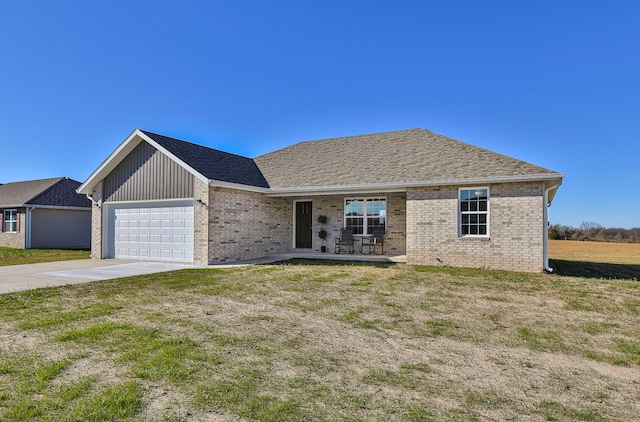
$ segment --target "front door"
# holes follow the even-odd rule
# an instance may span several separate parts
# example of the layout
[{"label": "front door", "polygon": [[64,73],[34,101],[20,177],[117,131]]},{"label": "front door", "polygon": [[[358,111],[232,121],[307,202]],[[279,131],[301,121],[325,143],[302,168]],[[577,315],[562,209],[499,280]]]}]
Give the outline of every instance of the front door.
[{"label": "front door", "polygon": [[296,213],[295,248],[312,248],[312,201],[305,201],[303,202],[296,202]]}]

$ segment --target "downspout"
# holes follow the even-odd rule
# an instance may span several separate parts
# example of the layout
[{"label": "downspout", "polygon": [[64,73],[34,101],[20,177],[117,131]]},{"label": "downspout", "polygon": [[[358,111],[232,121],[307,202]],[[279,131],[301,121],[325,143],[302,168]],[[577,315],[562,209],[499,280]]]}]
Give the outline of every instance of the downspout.
[{"label": "downspout", "polygon": [[549,229],[548,212],[548,208],[550,204],[548,200],[549,192],[554,189],[557,189],[561,184],[556,184],[544,190],[543,201],[543,270],[547,272],[553,272],[553,269],[549,267],[548,248],[548,233]]},{"label": "downspout", "polygon": [[25,224],[25,249],[30,249],[31,247],[31,227],[32,212],[35,208],[35,206],[30,206],[32,207],[26,207]]}]

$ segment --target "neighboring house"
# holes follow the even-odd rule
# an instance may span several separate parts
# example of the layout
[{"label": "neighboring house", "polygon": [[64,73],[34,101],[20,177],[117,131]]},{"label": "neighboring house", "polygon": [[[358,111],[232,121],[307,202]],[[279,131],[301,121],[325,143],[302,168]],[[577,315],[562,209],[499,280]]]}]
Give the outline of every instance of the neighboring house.
[{"label": "neighboring house", "polygon": [[0,184],[0,214],[2,218],[2,230],[0,234],[0,246],[29,249],[33,248],[90,249],[91,241],[91,202],[87,197],[76,192],[80,182],[64,177],[53,178]]},{"label": "neighboring house", "polygon": [[125,258],[182,261],[202,265],[255,258],[274,253],[301,250],[320,250],[318,215],[328,216],[329,246],[343,227],[351,228],[357,236],[369,234],[376,227],[386,230],[385,251],[391,255],[406,255],[408,264],[463,266],[538,272],[548,267],[547,252],[547,209],[565,175],[421,129],[415,129],[350,137],[304,142],[252,159],[136,129],[89,177],[77,191],[93,199],[92,254],[94,258]]}]

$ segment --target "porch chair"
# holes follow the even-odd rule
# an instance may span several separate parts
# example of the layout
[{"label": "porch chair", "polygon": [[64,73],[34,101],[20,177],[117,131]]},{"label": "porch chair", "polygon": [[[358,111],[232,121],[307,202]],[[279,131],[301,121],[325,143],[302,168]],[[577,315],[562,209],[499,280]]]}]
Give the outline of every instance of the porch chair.
[{"label": "porch chair", "polygon": [[355,253],[354,246],[354,240],[353,233],[351,229],[342,229],[340,237],[335,239],[335,253],[338,254],[342,252],[343,248],[347,250],[351,254]]},{"label": "porch chair", "polygon": [[384,254],[384,245],[385,229],[381,228],[374,228],[372,235],[368,237],[363,237],[361,245],[361,253],[365,253],[363,249],[367,247],[367,252],[368,254],[372,253],[376,254],[376,247],[380,247],[381,251],[380,254]]}]

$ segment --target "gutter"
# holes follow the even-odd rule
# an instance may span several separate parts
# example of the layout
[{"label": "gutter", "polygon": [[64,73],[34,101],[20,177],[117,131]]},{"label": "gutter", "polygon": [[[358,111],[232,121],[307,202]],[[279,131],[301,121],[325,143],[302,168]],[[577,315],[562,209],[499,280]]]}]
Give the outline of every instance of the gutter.
[{"label": "gutter", "polygon": [[209,179],[207,182],[208,186],[240,190],[252,192],[268,194],[268,193],[272,192],[272,189],[268,188],[254,186],[235,183],[231,182],[227,182]]},{"label": "gutter", "polygon": [[548,214],[548,209],[551,205],[548,199],[550,191],[559,187],[561,183],[558,183],[544,190],[543,201],[543,270],[547,272],[553,272],[553,269],[549,267],[548,248],[548,233],[549,229]]},{"label": "gutter", "polygon": [[27,205],[27,207],[31,207],[32,210],[37,208],[40,209],[47,209],[66,210],[89,210],[92,208],[90,207],[68,206],[45,205],[44,205]]},{"label": "gutter", "polygon": [[250,188],[246,190],[260,189],[269,196],[288,196],[311,195],[342,194],[357,192],[402,192],[412,188],[427,187],[471,185],[544,181],[561,179],[565,174],[557,173],[544,174],[517,176],[509,176],[478,178],[459,179],[446,179],[427,181],[399,182],[370,184],[348,185],[320,186],[284,188]]},{"label": "gutter", "polygon": [[48,209],[71,210],[88,210],[92,207],[68,206],[45,205],[23,204],[10,204],[8,205],[2,205],[3,210],[4,209],[23,208],[33,210],[37,208],[40,209]]}]

